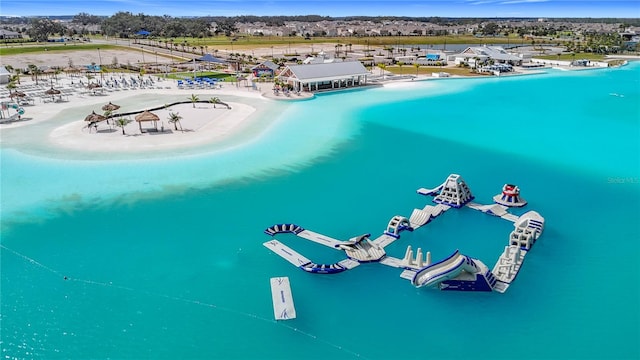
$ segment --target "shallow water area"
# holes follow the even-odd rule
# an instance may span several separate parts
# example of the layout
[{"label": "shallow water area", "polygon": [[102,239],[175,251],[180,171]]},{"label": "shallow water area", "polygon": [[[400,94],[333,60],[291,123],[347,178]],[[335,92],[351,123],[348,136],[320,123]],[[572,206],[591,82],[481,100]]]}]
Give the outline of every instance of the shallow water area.
[{"label": "shallow water area", "polygon": [[[323,94],[308,102],[267,104],[257,112],[254,133],[223,149],[213,146],[142,157],[109,159],[105,154],[82,156],[38,143],[50,130],[66,124],[67,118],[14,130],[10,141],[4,131],[1,153],[2,217],[1,279],[2,355],[12,357],[65,358],[148,358],[381,359],[414,357],[499,359],[504,358],[637,358],[640,333],[640,271],[638,261],[640,230],[635,222],[640,211],[640,115],[638,90],[640,63],[617,69],[559,72],[502,79],[455,79],[406,83],[388,87]],[[415,189],[439,185],[450,172],[463,175],[478,202],[488,204],[505,182],[518,184],[529,203],[522,211],[535,210],[546,218],[545,231],[526,258],[522,271],[507,293],[459,293],[412,287],[397,270],[378,264],[366,264],[334,276],[303,273],[261,245],[270,239],[262,230],[276,223],[292,223],[343,240],[365,233],[377,238],[393,215],[410,215],[412,210],[432,203]],[[408,244],[431,252],[435,261],[458,250],[492,267],[506,243],[513,224],[469,209],[451,210],[423,228],[403,235],[387,252],[401,258]],[[273,321],[269,277],[289,276],[298,318],[284,322]],[[314,261],[328,264],[344,258],[343,254],[290,235],[277,238]],[[83,117],[88,108],[76,110]]]}]

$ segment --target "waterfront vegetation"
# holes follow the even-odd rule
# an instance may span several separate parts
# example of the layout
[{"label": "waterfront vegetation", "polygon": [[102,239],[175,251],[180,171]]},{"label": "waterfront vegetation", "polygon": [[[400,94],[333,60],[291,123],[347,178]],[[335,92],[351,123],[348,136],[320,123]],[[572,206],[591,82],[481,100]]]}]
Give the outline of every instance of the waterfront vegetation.
[{"label": "waterfront vegetation", "polygon": [[[557,19],[557,22],[523,18],[509,19],[426,18],[352,17],[337,19],[315,15],[301,16],[285,16],[187,17],[155,16],[118,12],[111,16],[103,17],[82,13],[68,18],[68,23],[46,18],[0,18],[3,28],[17,31],[21,37],[17,39],[2,39],[7,48],[23,43],[45,42],[45,46],[57,47],[55,43],[46,43],[52,39],[63,41],[62,46],[71,40],[73,45],[95,38],[111,40],[117,45],[119,41],[126,45],[142,44],[175,51],[202,53],[218,50],[245,51],[261,47],[322,44],[329,43],[347,47],[358,45],[362,48],[372,48],[404,47],[418,45],[444,46],[448,44],[504,44],[508,47],[530,45],[563,45],[571,52],[590,52],[607,54],[638,50],[625,43],[621,32],[636,23],[636,19]],[[354,27],[338,36],[326,36],[339,34],[332,22],[337,20],[344,22],[355,21]],[[258,22],[265,32],[243,28],[243,24]],[[287,22],[314,24],[308,27],[289,27]],[[600,27],[588,26],[585,31],[583,24],[601,23]],[[398,25],[388,26],[384,21],[399,21]],[[433,27],[423,28],[420,24],[429,23]],[[366,21],[371,26],[363,27],[361,21]],[[277,33],[281,36],[269,36]],[[573,26],[577,22],[582,25]]]},{"label": "waterfront vegetation", "polygon": [[596,61],[605,61],[607,57],[603,54],[589,53],[578,53],[580,54],[572,53],[567,54],[551,55],[545,55],[535,56],[536,58],[553,60],[574,61],[572,60],[582,59]]},{"label": "waterfront vegetation", "polygon": [[[397,65],[391,66],[385,66],[384,70],[396,75],[431,75],[432,73],[443,72],[448,73],[452,75],[469,76],[479,76],[480,74],[472,71],[468,68],[460,67],[451,67],[423,66],[417,67],[417,69],[415,65],[405,65],[401,66]],[[376,74],[380,70],[372,69],[372,73]]]},{"label": "waterfront vegetation", "polygon": [[[468,35],[431,36],[395,36],[373,37],[314,37],[307,39],[297,36],[290,37],[240,35],[236,36],[188,37],[171,38],[155,37],[120,39],[111,37],[107,38],[116,42],[120,41],[122,45],[102,45],[76,41],[64,42],[30,42],[25,40],[20,42],[5,42],[0,49],[0,55],[13,55],[22,53],[48,50],[65,50],[69,47],[73,50],[94,50],[98,48],[103,48],[121,46],[147,45],[165,48],[173,47],[175,51],[193,51],[194,46],[197,52],[204,46],[216,49],[248,50],[270,46],[290,46],[308,44],[322,44],[329,43],[340,44],[344,46],[355,45],[378,47],[414,45],[435,45],[442,46],[448,44],[499,44],[530,45],[532,41],[528,41],[513,34],[508,37],[479,37]],[[92,36],[87,39],[96,38],[104,39],[103,36]],[[545,43],[555,43],[550,40]]]}]

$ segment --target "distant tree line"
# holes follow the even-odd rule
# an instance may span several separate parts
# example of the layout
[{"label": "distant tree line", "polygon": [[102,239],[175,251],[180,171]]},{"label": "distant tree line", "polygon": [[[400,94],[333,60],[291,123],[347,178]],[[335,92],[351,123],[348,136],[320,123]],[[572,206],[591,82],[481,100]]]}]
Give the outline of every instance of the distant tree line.
[{"label": "distant tree line", "polygon": [[[357,16],[335,17],[315,15],[279,16],[259,16],[247,15],[227,17],[223,16],[181,17],[172,17],[168,15],[158,17],[181,20],[186,19],[196,19],[200,18],[206,21],[263,22],[270,26],[280,26],[289,21],[311,22],[330,21],[370,21],[378,23],[385,21],[409,21],[431,23],[442,25],[459,25],[474,24],[492,21],[496,22],[505,21],[537,21],[539,18],[523,17],[467,17],[463,18],[457,17],[440,17],[436,16],[426,17],[396,16]],[[22,17],[14,17],[0,16],[0,24],[19,25],[34,19],[67,20],[85,24],[99,24],[110,17],[106,16],[98,16],[85,13],[81,13],[71,16]],[[640,26],[640,18],[544,18],[551,22],[584,23],[602,23],[607,24],[624,23],[630,26]],[[137,14],[141,17],[154,17],[149,15]],[[117,17],[121,12],[112,15]]]},{"label": "distant tree line", "polygon": [[[32,40],[45,41],[52,35],[73,36],[79,33],[83,35],[88,32],[87,28],[99,29],[100,33],[108,36],[126,38],[133,36],[141,30],[148,31],[151,37],[162,38],[191,37],[201,38],[216,35],[225,35],[230,36],[237,32],[236,24],[240,22],[262,22],[269,26],[283,26],[286,22],[295,21],[310,23],[324,21],[370,21],[376,23],[388,21],[412,21],[438,24],[442,26],[465,25],[474,24],[479,25],[473,35],[494,36],[507,36],[515,33],[522,37],[529,35],[536,37],[556,37],[573,35],[570,23],[611,23],[620,24],[619,31],[629,26],[640,26],[640,18],[605,18],[601,19],[589,18],[547,18],[545,22],[539,22],[537,18],[482,18],[367,16],[333,17],[314,15],[286,16],[254,16],[248,15],[229,17],[222,16],[174,17],[167,15],[159,16],[118,12],[111,16],[97,16],[83,12],[71,17],[34,17],[30,18],[0,17],[0,23],[3,28],[28,34]],[[609,46],[618,46],[620,39],[590,31],[585,35],[595,47],[605,43]],[[429,29],[426,35],[446,35],[448,31]],[[306,36],[324,36],[324,33],[300,34]],[[58,20],[70,20],[70,24]],[[414,35],[421,35],[417,29]]]}]

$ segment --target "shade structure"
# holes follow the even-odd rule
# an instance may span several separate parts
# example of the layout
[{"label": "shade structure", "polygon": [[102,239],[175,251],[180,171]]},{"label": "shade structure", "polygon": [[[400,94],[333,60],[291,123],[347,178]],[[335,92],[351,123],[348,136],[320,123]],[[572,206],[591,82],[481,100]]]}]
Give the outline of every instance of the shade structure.
[{"label": "shade structure", "polygon": [[227,63],[227,61],[219,58],[217,58],[208,53],[203,56],[194,60],[199,61],[214,63]]},{"label": "shade structure", "polygon": [[53,88],[52,86],[50,89],[45,91],[46,96],[47,95],[51,95],[53,102],[53,100],[56,94],[57,95],[61,94],[61,91]]},{"label": "shade structure", "polygon": [[95,123],[106,120],[106,117],[102,115],[95,113],[95,111],[94,111],[86,117],[84,121],[87,122],[91,123]]},{"label": "shade structure", "polygon": [[100,72],[101,70],[101,66],[99,65],[86,65],[86,71],[93,72]]},{"label": "shade structure", "polygon": [[153,121],[154,125],[154,127],[157,131],[157,123],[160,119],[157,115],[152,113],[147,110],[146,110],[141,113],[135,116],[135,119],[139,124],[140,131],[142,132],[142,122],[146,122]]},{"label": "shade structure", "polygon": [[94,95],[96,91],[96,89],[100,89],[103,87],[100,84],[96,83],[90,83],[87,87],[88,89],[93,91]]},{"label": "shade structure", "polygon": [[103,106],[102,105],[102,110],[105,111],[114,111],[119,109],[121,107],[118,105],[114,104],[110,102],[109,103]]},{"label": "shade structure", "polygon": [[61,91],[53,88],[53,87],[45,91],[45,94],[50,95],[57,95],[61,93]]}]

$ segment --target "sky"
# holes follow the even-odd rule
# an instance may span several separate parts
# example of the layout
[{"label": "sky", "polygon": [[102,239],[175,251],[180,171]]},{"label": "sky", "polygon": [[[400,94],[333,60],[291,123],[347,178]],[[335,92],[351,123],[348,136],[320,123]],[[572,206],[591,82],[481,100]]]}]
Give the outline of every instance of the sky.
[{"label": "sky", "polygon": [[345,16],[406,16],[419,17],[423,16],[460,17],[599,17],[640,18],[640,0],[602,0],[598,1],[586,0],[392,0],[226,0],[219,1],[201,0],[63,0],[59,1],[43,0],[0,0],[0,16],[34,16],[73,15],[83,12],[95,15],[112,15],[120,11],[126,11],[136,14],[182,16],[225,16],[248,15],[266,16],[275,15],[316,15],[340,17]]}]

